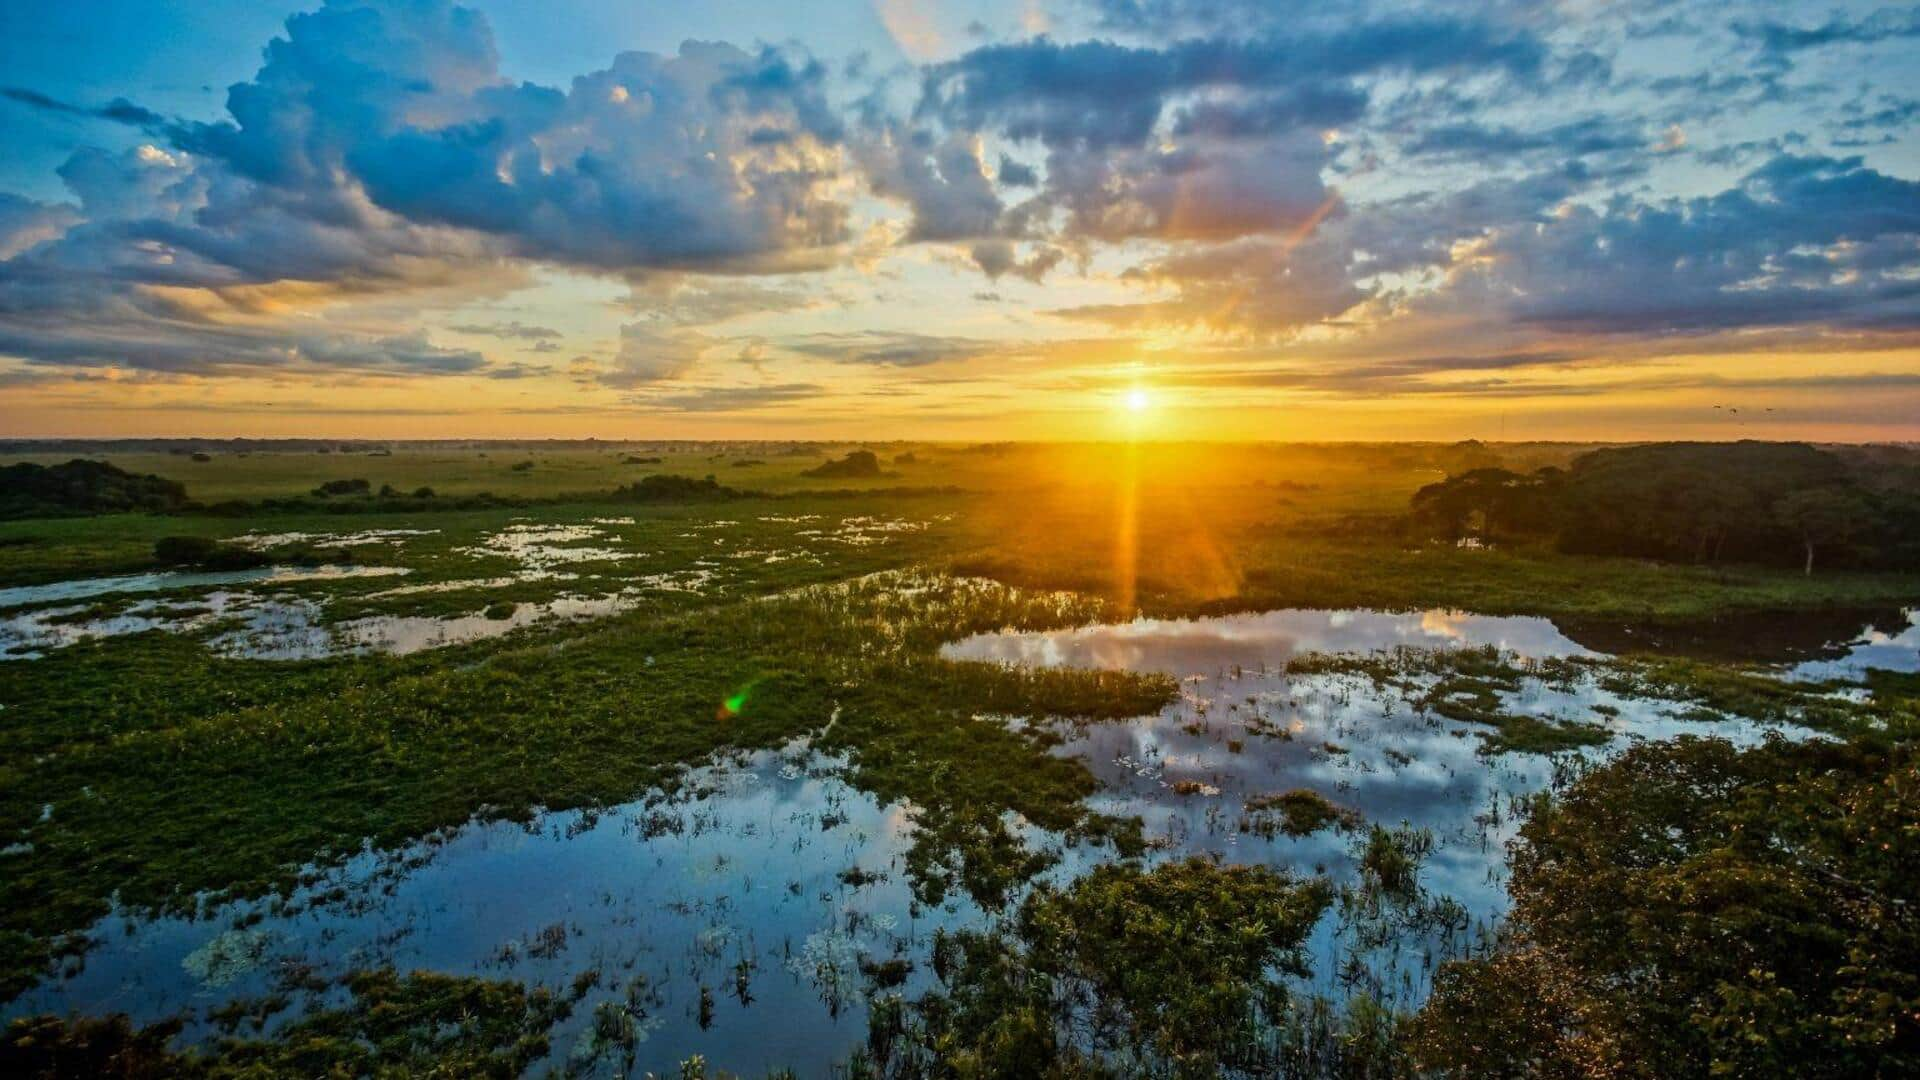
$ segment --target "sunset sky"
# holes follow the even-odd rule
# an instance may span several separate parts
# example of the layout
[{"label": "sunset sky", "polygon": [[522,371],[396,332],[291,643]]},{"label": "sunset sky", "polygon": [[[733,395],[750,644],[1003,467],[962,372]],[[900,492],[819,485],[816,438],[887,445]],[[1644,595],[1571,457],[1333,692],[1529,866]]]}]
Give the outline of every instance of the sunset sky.
[{"label": "sunset sky", "polygon": [[1920,438],[1920,6],[1584,0],[1406,4],[1227,0],[719,2],[435,0],[0,2],[0,436],[730,437],[1009,438]]}]

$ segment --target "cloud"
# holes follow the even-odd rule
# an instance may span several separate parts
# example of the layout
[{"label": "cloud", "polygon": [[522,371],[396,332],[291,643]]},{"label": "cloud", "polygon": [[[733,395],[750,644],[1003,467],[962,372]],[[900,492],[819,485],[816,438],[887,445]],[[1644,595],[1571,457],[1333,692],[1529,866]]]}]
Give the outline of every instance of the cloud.
[{"label": "cloud", "polygon": [[80,106],[59,100],[34,90],[17,87],[0,87],[0,97],[40,110],[98,119],[149,129],[158,129],[167,125],[167,119],[159,114],[121,98],[115,98],[105,106],[95,107]]},{"label": "cloud", "polygon": [[81,219],[76,209],[67,205],[43,203],[5,192],[0,192],[0,260],[7,260],[28,249],[57,238]]},{"label": "cloud", "polygon": [[677,378],[691,371],[699,362],[704,352],[715,343],[706,336],[651,321],[628,323],[622,327],[617,353],[611,367],[595,374],[596,381],[603,386],[621,389],[630,389]]},{"label": "cloud", "polygon": [[543,326],[523,324],[516,320],[505,323],[481,324],[460,324],[447,326],[450,331],[468,334],[526,341],[540,341],[562,337],[559,331]]},{"label": "cloud", "polygon": [[1354,282],[1348,253],[1333,244],[1293,244],[1286,241],[1259,238],[1191,248],[1129,270],[1127,278],[1142,285],[1174,287],[1179,292],[1175,300],[1134,304],[1080,306],[1055,312],[1061,316],[1126,328],[1180,326],[1260,337],[1293,330],[1336,317],[1368,297],[1369,293]]},{"label": "cloud", "polygon": [[824,97],[824,68],[815,61],[772,47],[749,52],[724,43],[686,42],[675,56],[623,52],[605,69],[578,76],[567,91],[504,79],[487,21],[476,12],[447,3],[334,0],[318,11],[292,17],[255,78],[228,91],[229,120],[183,129],[181,147],[219,162],[239,177],[286,192],[321,214],[358,194],[408,222],[455,227],[498,237],[518,256],[627,272],[662,268],[748,271],[822,262],[845,237],[846,210],[828,191],[837,171],[841,124]]},{"label": "cloud", "polygon": [[166,311],[164,303],[141,309],[127,298],[113,298],[94,310],[92,317],[77,323],[64,319],[0,319],[0,355],[28,358],[35,363],[89,367],[121,367],[162,372],[225,374],[280,369],[311,372],[350,371],[392,374],[446,375],[475,373],[487,364],[479,352],[435,346],[424,332],[387,336],[341,331],[292,331],[277,325],[222,324],[193,318],[189,313]]},{"label": "cloud", "polygon": [[1439,125],[1420,132],[1405,146],[1409,152],[1472,160],[1546,152],[1561,158],[1647,149],[1655,141],[1632,122],[1610,117],[1591,117],[1533,130],[1522,130],[1509,126],[1489,126],[1474,122]]},{"label": "cloud", "polygon": [[1650,205],[1625,204],[1605,211],[1577,206],[1532,226],[1502,228],[1485,250],[1473,303],[1496,296],[1512,319],[1561,331],[1616,334],[1687,333],[1812,323],[1836,327],[1908,329],[1920,326],[1920,184],[1867,169],[1859,158],[1779,155],[1721,194]]},{"label": "cloud", "polygon": [[970,130],[995,129],[1016,140],[1036,140],[1047,146],[1107,147],[1140,144],[1153,132],[1170,97],[1178,93],[1223,89],[1303,93],[1308,85],[1370,74],[1500,70],[1522,78],[1537,75],[1548,52],[1545,45],[1526,31],[1481,20],[1406,15],[1334,28],[1275,33],[1252,40],[1221,36],[1184,39],[1162,48],[1132,47],[1105,41],[1060,43],[1041,37],[1018,43],[987,45],[927,71],[918,111],[943,117],[952,127]]},{"label": "cloud", "polygon": [[1000,351],[1007,346],[1000,343],[962,337],[892,332],[865,331],[850,333],[817,333],[781,341],[778,346],[787,351],[819,359],[887,367],[917,367],[972,358]]},{"label": "cloud", "polygon": [[1827,22],[1813,27],[1797,27],[1770,20],[1735,22],[1735,28],[1741,35],[1757,42],[1768,52],[1779,54],[1819,48],[1837,44],[1868,44],[1920,36],[1920,9],[1884,7],[1859,20],[1836,15]]},{"label": "cloud", "polygon": [[[729,274],[826,266],[846,238],[846,207],[837,200],[842,122],[826,100],[821,65],[789,50],[688,42],[673,56],[627,52],[563,90],[505,80],[485,18],[443,0],[332,0],[316,11],[291,17],[254,77],[229,89],[224,121],[164,124],[165,142],[114,152],[83,146],[58,170],[78,208],[49,207],[7,196],[0,214],[0,350],[31,361],[205,370],[364,359],[370,369],[441,370],[450,356],[335,344],[382,336],[373,327],[299,343],[310,327],[286,320],[276,330],[259,317],[268,312],[517,278],[521,259],[552,262],[592,271],[639,277],[667,269]],[[89,111],[26,90],[8,96],[32,107],[156,126],[158,117],[122,103]],[[634,378],[658,364],[636,360],[611,377]]]},{"label": "cloud", "polygon": [[[1062,42],[1046,37],[986,45],[925,69],[911,122],[890,121],[875,143],[858,151],[877,192],[912,207],[911,241],[965,241],[977,265],[991,277],[1011,272],[1036,279],[1059,261],[1015,262],[1010,244],[1025,241],[1070,248],[1094,242],[1223,240],[1294,230],[1317,216],[1333,196],[1323,177],[1334,159],[1324,132],[1364,117],[1370,101],[1369,82],[1389,77],[1503,78],[1528,82],[1539,78],[1548,47],[1526,30],[1489,21],[1406,14],[1341,25],[1260,19],[1244,37],[1215,22],[1211,33],[1148,46],[1101,40]],[[1038,145],[1046,154],[1044,174],[1003,155],[997,184],[980,157],[983,137]],[[1001,193],[1017,188],[1036,191],[1025,202],[1009,203]]]},{"label": "cloud", "polygon": [[769,385],[701,388],[669,393],[630,397],[625,401],[629,406],[655,412],[694,412],[698,413],[747,411],[807,400],[822,395],[824,388],[808,383],[783,383]]}]

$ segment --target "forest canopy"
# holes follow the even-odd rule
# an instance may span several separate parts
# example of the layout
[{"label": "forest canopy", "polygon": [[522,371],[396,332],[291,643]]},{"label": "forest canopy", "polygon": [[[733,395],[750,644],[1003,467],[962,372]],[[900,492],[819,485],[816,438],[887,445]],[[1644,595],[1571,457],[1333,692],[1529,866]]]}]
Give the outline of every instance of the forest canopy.
[{"label": "forest canopy", "polygon": [[1550,466],[1525,474],[1498,467],[1475,468],[1418,490],[1411,500],[1412,517],[1420,529],[1451,539],[1474,536],[1498,540],[1546,539],[1565,553],[1632,556],[1684,562],[1742,562],[1799,567],[1810,573],[1818,567],[1899,567],[1920,559],[1920,475],[1895,463],[1850,460],[1807,444],[1744,441],[1730,444],[1672,443],[1598,449],[1575,458],[1566,469]]}]

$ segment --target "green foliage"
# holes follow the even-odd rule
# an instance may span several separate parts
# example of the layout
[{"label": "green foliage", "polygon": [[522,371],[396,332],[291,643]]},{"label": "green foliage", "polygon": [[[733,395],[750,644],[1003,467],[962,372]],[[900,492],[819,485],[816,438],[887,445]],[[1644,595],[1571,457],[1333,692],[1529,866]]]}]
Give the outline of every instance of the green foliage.
[{"label": "green foliage", "polygon": [[134,475],[105,462],[76,459],[65,463],[46,466],[25,462],[0,467],[0,520],[141,511],[164,511],[180,508],[188,502],[184,485],[153,475]]},{"label": "green foliage", "polygon": [[1322,881],[1298,882],[1272,868],[1220,865],[1196,858],[1145,870],[1130,864],[1104,864],[1063,890],[1041,885],[1024,902],[1009,932],[941,935],[933,961],[943,987],[913,1002],[894,1030],[873,1047],[883,1076],[1077,1076],[1120,1075],[1214,1076],[1224,1069],[1251,1068],[1271,1052],[1273,1034],[1285,1019],[1289,998],[1282,977],[1304,977],[1309,970],[1303,942],[1332,898]]},{"label": "green foliage", "polygon": [[364,478],[327,480],[311,490],[316,497],[351,496],[365,496],[371,493],[370,482]]},{"label": "green foliage", "polygon": [[749,494],[722,485],[711,475],[699,480],[684,476],[663,474],[655,474],[615,489],[613,496],[616,500],[642,502],[705,500],[720,500],[744,497]]},{"label": "green foliage", "polygon": [[1245,816],[1241,823],[1241,830],[1270,837],[1277,831],[1293,837],[1306,836],[1330,827],[1349,829],[1357,827],[1360,822],[1358,812],[1338,806],[1311,789],[1297,789],[1287,792],[1250,798],[1244,804]]},{"label": "green foliage", "polygon": [[1621,555],[1698,563],[1737,561],[1796,567],[1810,575],[1817,565],[1905,567],[1920,540],[1920,516],[1914,513],[1912,486],[1876,490],[1863,482],[1869,476],[1838,455],[1803,444],[1742,441],[1737,443],[1669,443],[1599,449],[1576,458],[1565,471],[1550,465],[1528,476],[1497,468],[1477,469],[1421,489],[1411,499],[1412,517],[1422,528],[1448,537],[1553,538],[1561,550],[1581,554]]},{"label": "green foliage", "polygon": [[802,475],[813,478],[849,479],[878,477],[884,475],[876,455],[870,451],[859,450],[850,452],[840,459],[826,462],[814,468],[804,471]]},{"label": "green foliage", "polygon": [[548,1052],[547,1030],[570,1010],[572,1002],[516,984],[419,972],[403,977],[388,969],[357,972],[342,982],[349,998],[343,1006],[314,1010],[263,1040],[223,1039],[205,1049],[175,1051],[168,1045],[181,1026],[175,1022],[134,1029],[123,1014],[101,1019],[40,1016],[14,1020],[0,1043],[0,1074],[30,1080],[107,1076],[134,1078],[180,1077],[213,1080],[279,1076],[444,1077],[518,1077]]},{"label": "green foliage", "polygon": [[201,536],[176,536],[163,537],[155,542],[153,550],[154,561],[165,566],[183,566],[209,570],[241,569],[266,565],[272,561],[261,553]]},{"label": "green foliage", "polygon": [[1907,1074],[1920,1063],[1920,830],[1920,761],[1909,742],[1774,742],[1745,752],[1713,740],[1684,739],[1675,743],[1642,745],[1570,782],[1538,805],[1513,856],[1511,939],[1491,957],[1449,964],[1420,1020],[1419,1051],[1429,1064],[1456,1075],[1635,1076],[1781,1075],[1838,1076]]}]

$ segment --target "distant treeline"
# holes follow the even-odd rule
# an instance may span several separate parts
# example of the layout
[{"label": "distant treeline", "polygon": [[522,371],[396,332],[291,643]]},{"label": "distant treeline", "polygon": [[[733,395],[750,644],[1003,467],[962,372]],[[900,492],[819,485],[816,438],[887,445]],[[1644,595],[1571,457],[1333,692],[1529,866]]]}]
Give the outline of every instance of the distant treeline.
[{"label": "distant treeline", "polygon": [[700,479],[675,474],[652,474],[609,491],[559,493],[541,497],[505,496],[484,492],[447,497],[426,486],[405,492],[385,484],[377,489],[365,478],[326,481],[304,496],[200,503],[190,499],[184,485],[158,476],[133,474],[105,462],[77,460],[52,466],[24,463],[0,467],[0,520],[80,516],[126,512],[197,513],[231,518],[263,514],[346,514],[476,510],[585,502],[688,503],[752,498],[882,496],[905,497],[958,493],[955,487],[813,490],[780,495],[722,485],[712,474]]},{"label": "distant treeline", "polygon": [[1691,563],[1744,562],[1814,569],[1827,566],[1920,568],[1920,465],[1911,453],[1854,451],[1845,456],[1805,444],[1745,441],[1736,443],[1673,443],[1601,449],[1578,456],[1565,469],[1549,466],[1525,474],[1498,467],[1474,468],[1422,489],[1411,498],[1411,519],[1417,529],[1447,538],[1479,537],[1491,540],[1547,540],[1568,553],[1632,556]]},{"label": "distant treeline", "polygon": [[626,440],[575,439],[452,439],[406,440],[201,438],[127,439],[0,439],[0,455],[165,453],[184,456],[199,452],[236,455],[258,453],[382,454],[398,450],[492,450],[709,452],[719,448],[779,453],[785,448],[816,452],[821,447],[847,445],[843,442],[810,442],[802,440]]}]

